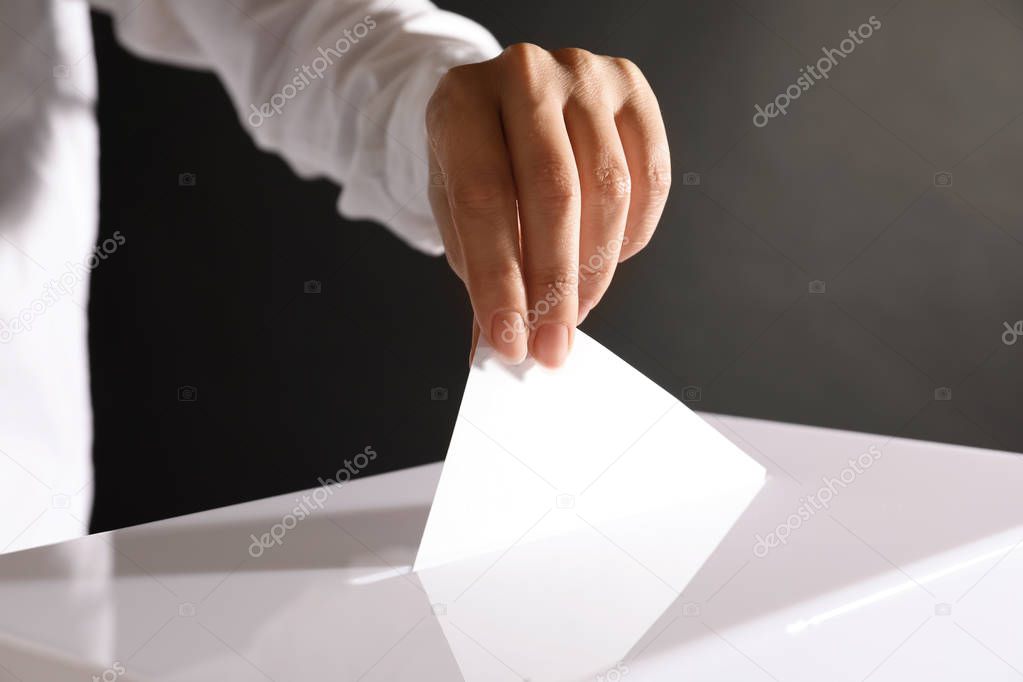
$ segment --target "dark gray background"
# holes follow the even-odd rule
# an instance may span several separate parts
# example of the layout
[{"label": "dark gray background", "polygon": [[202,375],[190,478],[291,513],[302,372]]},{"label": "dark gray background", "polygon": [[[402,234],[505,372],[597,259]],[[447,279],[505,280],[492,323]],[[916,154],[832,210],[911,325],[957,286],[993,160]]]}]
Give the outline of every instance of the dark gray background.
[{"label": "dark gray background", "polygon": [[[526,41],[629,57],[644,69],[661,101],[672,145],[675,185],[657,236],[647,252],[621,267],[611,291],[583,328],[681,399],[690,385],[696,409],[1019,451],[1023,450],[1023,344],[1002,344],[1003,323],[1023,319],[1023,198],[1020,162],[1023,145],[1023,2],[937,0],[841,2],[819,0],[477,3],[466,0],[442,4],[485,23],[504,44]],[[115,46],[106,17],[94,18],[101,75],[102,234],[122,230],[128,245],[96,272],[90,309],[96,419],[97,504],[93,527],[99,530],[308,487],[369,443],[380,453],[372,473],[443,459],[465,380],[470,318],[460,284],[442,261],[415,254],[377,225],[345,223],[334,212],[335,187],[296,180],[278,159],[256,152],[214,77],[138,61]],[[883,27],[781,116],[762,129],[752,126],[753,106],[774,99],[825,46],[833,47],[873,14]],[[196,386],[197,401],[178,402],[181,385]],[[302,294],[307,279],[323,281],[322,295]],[[194,188],[177,185],[183,171],[197,174]],[[448,401],[430,401],[435,385],[448,388]],[[809,294],[812,279],[825,282],[825,294]],[[952,400],[934,400],[938,387],[950,387]],[[700,185],[684,185],[685,172],[700,174]],[[952,173],[952,186],[935,185],[941,172]]]}]

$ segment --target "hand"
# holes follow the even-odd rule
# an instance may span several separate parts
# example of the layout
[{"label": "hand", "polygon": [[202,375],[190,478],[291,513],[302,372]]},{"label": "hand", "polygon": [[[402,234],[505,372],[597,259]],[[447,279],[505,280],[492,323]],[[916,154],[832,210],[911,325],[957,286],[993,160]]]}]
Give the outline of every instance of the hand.
[{"label": "hand", "polygon": [[516,44],[491,61],[453,68],[442,78],[427,107],[426,120],[430,146],[430,199],[451,267],[467,287],[480,332],[509,362],[521,362],[529,353],[545,367],[561,366],[571,347],[575,327],[603,297],[618,263],[638,253],[652,238],[670,188],[670,161],[665,131],[656,99],[640,70],[627,60],[594,55],[581,49],[546,50],[531,44]]}]

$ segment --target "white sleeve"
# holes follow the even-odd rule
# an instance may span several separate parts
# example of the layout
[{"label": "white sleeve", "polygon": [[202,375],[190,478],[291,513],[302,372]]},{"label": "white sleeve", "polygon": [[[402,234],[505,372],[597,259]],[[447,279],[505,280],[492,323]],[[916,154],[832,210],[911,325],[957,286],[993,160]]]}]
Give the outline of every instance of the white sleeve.
[{"label": "white sleeve", "polygon": [[188,67],[213,70],[221,78],[246,129],[259,147],[280,154],[301,177],[324,176],[345,187],[337,207],[347,218],[375,220],[386,225],[415,247],[432,254],[442,253],[442,243],[427,201],[428,167],[424,112],[426,103],[440,77],[452,66],[491,59],[502,50],[490,33],[469,19],[439,9],[426,0],[92,0],[92,4],[113,13],[116,33],[124,45],[141,56]]}]

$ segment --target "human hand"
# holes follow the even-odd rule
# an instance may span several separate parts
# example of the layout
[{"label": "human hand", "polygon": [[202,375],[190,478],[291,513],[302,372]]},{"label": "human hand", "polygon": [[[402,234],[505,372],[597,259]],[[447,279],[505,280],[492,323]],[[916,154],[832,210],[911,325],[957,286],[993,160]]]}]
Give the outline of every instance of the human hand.
[{"label": "human hand", "polygon": [[509,362],[520,362],[529,354],[546,367],[560,367],[570,351],[575,328],[605,294],[618,263],[634,255],[650,241],[669,193],[671,173],[666,135],[656,98],[639,69],[628,60],[599,56],[577,48],[548,51],[532,44],[515,44],[490,61],[453,68],[441,80],[428,105],[426,119],[430,148],[430,200],[451,267],[467,286],[479,333]]}]

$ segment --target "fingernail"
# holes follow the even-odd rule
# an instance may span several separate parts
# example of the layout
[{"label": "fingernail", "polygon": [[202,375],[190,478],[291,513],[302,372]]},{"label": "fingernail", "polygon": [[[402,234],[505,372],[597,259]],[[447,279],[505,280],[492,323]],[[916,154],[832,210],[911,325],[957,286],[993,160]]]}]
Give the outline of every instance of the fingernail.
[{"label": "fingernail", "polygon": [[505,359],[514,364],[519,364],[525,359],[527,352],[528,331],[523,318],[517,311],[499,311],[493,315],[490,339],[495,348]]},{"label": "fingernail", "polygon": [[552,368],[560,367],[564,362],[569,352],[569,329],[565,324],[548,323],[540,326],[536,333],[533,344],[533,354],[537,361],[546,366]]}]

